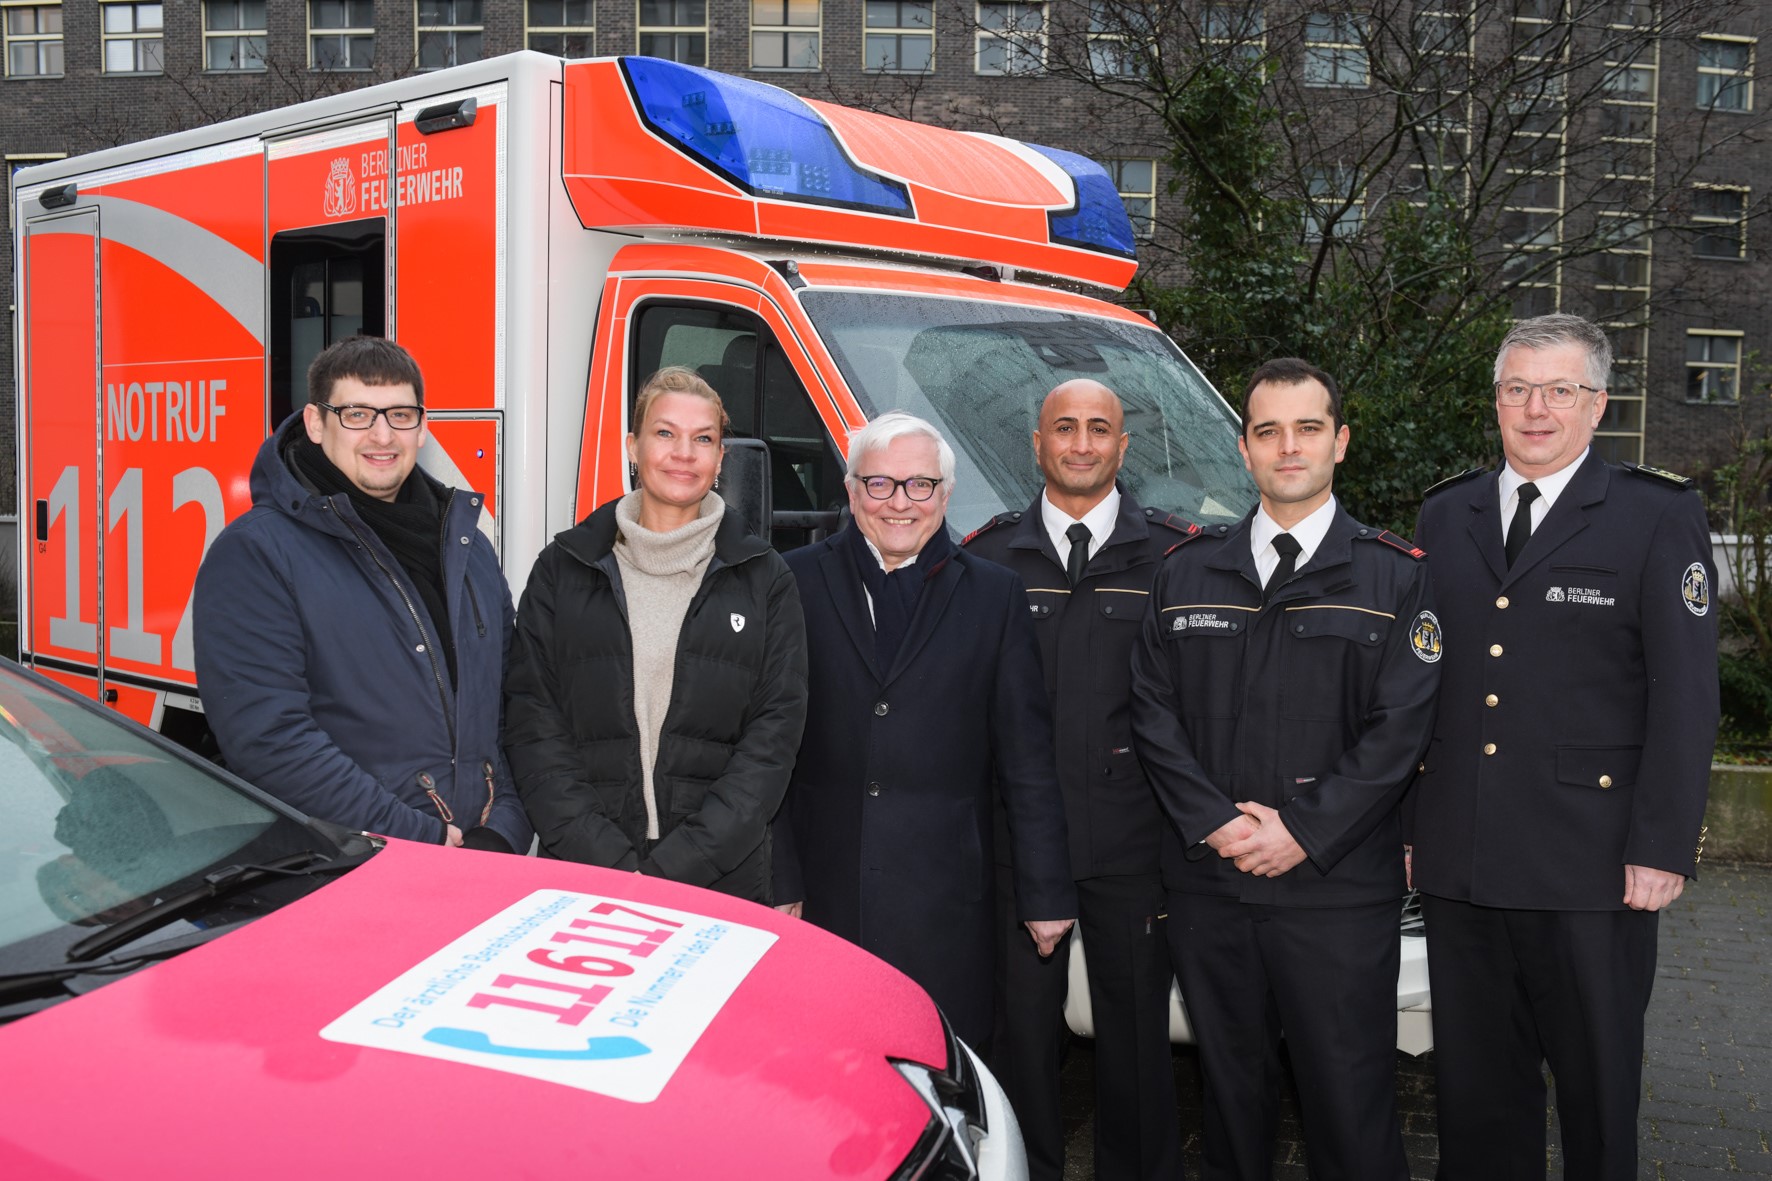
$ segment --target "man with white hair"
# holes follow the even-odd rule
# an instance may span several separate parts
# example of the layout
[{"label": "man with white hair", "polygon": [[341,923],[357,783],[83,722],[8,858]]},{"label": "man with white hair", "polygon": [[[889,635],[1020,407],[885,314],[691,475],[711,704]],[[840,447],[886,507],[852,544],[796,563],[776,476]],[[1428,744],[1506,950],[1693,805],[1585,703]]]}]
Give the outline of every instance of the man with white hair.
[{"label": "man with white hair", "polygon": [[933,425],[901,411],[884,414],[851,437],[847,481],[853,520],[835,536],[788,555],[806,615],[810,700],[805,736],[776,828],[775,897],[779,905],[803,902],[803,917],[887,959],[929,991],[963,1039],[982,1046],[991,1030],[993,955],[993,792],[1002,792],[1014,845],[1015,907],[1037,949],[1049,955],[1076,916],[1063,807],[1055,771],[1050,716],[1024,585],[1014,572],[957,548],[944,527],[956,467],[952,450]]}]

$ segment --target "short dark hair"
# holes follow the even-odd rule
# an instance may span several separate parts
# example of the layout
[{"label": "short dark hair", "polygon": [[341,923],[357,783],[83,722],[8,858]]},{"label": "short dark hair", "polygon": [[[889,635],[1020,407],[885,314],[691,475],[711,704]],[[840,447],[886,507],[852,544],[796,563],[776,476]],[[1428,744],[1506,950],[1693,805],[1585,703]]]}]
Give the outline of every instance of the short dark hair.
[{"label": "short dark hair", "polygon": [[370,386],[412,385],[419,406],[424,404],[423,378],[417,363],[408,351],[394,342],[375,336],[355,335],[330,345],[315,358],[308,370],[308,390],[310,403],[328,403],[337,380],[350,377]]},{"label": "short dark hair", "polygon": [[1258,367],[1249,377],[1244,393],[1240,412],[1242,433],[1246,435],[1250,425],[1249,407],[1250,397],[1258,386],[1265,383],[1295,385],[1314,380],[1326,388],[1334,428],[1338,431],[1344,424],[1341,392],[1333,377],[1323,370],[1300,358],[1287,357],[1269,360]]}]

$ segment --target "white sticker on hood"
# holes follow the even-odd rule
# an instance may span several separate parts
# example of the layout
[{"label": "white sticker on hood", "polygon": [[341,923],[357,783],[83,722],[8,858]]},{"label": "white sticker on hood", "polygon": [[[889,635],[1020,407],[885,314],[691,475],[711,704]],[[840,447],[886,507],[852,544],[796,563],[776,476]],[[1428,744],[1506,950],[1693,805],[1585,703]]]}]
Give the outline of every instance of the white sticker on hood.
[{"label": "white sticker on hood", "polygon": [[513,1073],[636,1102],[655,1100],[739,985],[778,938],[771,932],[688,912],[575,892],[543,890],[498,913],[387,984],[320,1031],[328,1040],[420,1055]]}]

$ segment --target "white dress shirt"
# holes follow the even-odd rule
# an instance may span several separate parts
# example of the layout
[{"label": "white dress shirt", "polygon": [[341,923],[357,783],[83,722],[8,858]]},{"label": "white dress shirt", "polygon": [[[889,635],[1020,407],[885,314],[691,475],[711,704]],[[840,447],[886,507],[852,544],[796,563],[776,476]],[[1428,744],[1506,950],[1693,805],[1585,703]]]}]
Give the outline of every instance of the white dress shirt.
[{"label": "white dress shirt", "polygon": [[1590,447],[1556,473],[1531,480],[1515,471],[1510,464],[1505,464],[1498,478],[1497,486],[1501,510],[1500,524],[1504,541],[1518,503],[1518,489],[1526,482],[1534,483],[1540,493],[1538,499],[1531,504],[1531,527],[1534,532],[1589,453]]},{"label": "white dress shirt", "polygon": [[1080,522],[1089,528],[1091,534],[1087,557],[1092,558],[1110,537],[1120,506],[1121,494],[1116,486],[1107,495],[1081,518],[1074,518],[1053,505],[1048,496],[1043,491],[1041,501],[1042,521],[1062,565],[1068,569],[1069,557],[1072,544],[1065,534],[1072,524]]},{"label": "white dress shirt", "polygon": [[1295,570],[1303,569],[1322,542],[1335,514],[1337,503],[1332,494],[1323,505],[1289,529],[1284,529],[1267,514],[1265,507],[1257,509],[1250,531],[1251,546],[1258,574],[1264,587],[1279,563],[1279,555],[1271,543],[1282,532],[1289,533],[1301,547],[1295,563]]}]

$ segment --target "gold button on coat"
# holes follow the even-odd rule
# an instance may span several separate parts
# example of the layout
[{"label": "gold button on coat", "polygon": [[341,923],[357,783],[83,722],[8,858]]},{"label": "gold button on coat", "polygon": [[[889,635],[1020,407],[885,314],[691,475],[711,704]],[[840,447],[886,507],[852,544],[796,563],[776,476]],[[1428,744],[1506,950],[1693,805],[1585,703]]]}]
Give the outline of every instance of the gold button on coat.
[{"label": "gold button on coat", "polygon": [[1495,605],[1499,609],[1506,609],[1509,605],[1509,600],[1507,596],[1501,596],[1496,599]]},{"label": "gold button on coat", "polygon": [[1503,646],[1499,644],[1493,644],[1489,650],[1489,654],[1493,657],[1500,657],[1503,653]]},{"label": "gold button on coat", "polygon": [[1497,749],[1496,744],[1492,743],[1486,743],[1483,749],[1485,755],[1494,755]]},{"label": "gold button on coat", "polygon": [[1498,705],[1500,699],[1494,694],[1490,694],[1485,697],[1485,704],[1490,707],[1494,707]]},{"label": "gold button on coat", "polygon": [[1613,778],[1609,775],[1601,775],[1598,781],[1599,786],[1603,789],[1610,788],[1613,784]]}]

